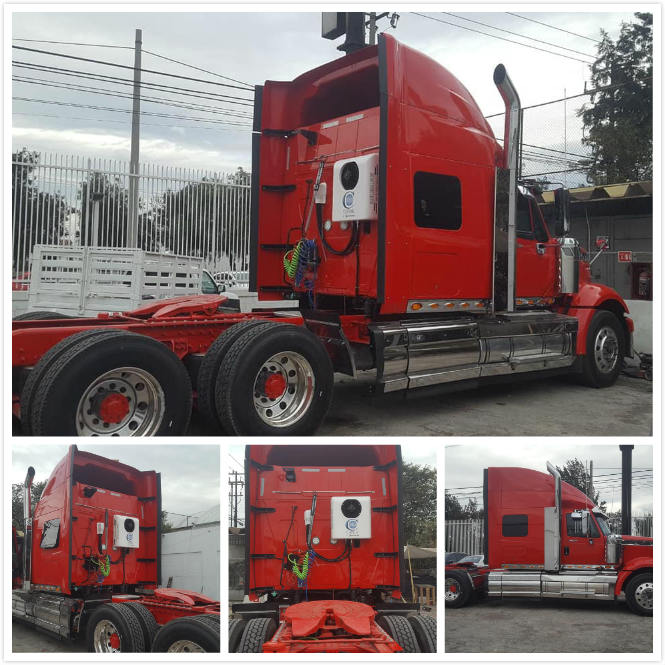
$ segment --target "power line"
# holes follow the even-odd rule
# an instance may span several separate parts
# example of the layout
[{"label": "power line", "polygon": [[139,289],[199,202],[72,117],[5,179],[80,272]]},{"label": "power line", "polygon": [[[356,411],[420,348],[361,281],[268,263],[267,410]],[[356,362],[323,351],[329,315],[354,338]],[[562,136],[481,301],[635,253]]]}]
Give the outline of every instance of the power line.
[{"label": "power line", "polygon": [[557,48],[575,53],[595,60],[595,56],[593,55],[582,52],[542,40],[518,33],[513,32],[509,30],[468,18],[449,12],[442,12],[442,13],[483,26],[499,31],[505,32],[509,34],[524,38]]},{"label": "power line", "polygon": [[[54,82],[47,82],[31,79],[21,78],[14,76],[12,80],[33,85],[41,85],[63,89],[102,95],[123,99],[133,99],[132,94],[123,94],[123,91],[115,91],[103,88],[98,88],[91,86],[83,86]],[[252,120],[252,115],[238,113],[219,107],[214,107],[207,105],[189,105],[181,103],[177,100],[173,100],[142,96],[141,101],[161,104],[177,108],[230,116]]]},{"label": "power line", "polygon": [[81,46],[94,47],[113,48],[134,50],[134,47],[128,46],[113,45],[105,44],[85,43],[62,41],[32,39],[19,38],[12,38],[12,41],[44,43],[53,44],[68,45]]},{"label": "power line", "polygon": [[[132,113],[132,110],[81,104],[70,102],[61,102],[50,100],[46,100],[13,96],[12,100],[40,103],[79,108],[86,108],[96,110],[100,110],[125,113]],[[157,117],[188,120],[193,121],[236,126],[241,127],[251,128],[251,124],[246,124],[223,121],[193,117],[167,114],[153,112],[141,111],[141,115],[153,116]]]},{"label": "power line", "polygon": [[[40,65],[36,63],[29,63],[22,61],[12,61],[13,66],[20,68],[62,75],[72,76],[75,78],[82,78],[104,82],[117,82],[123,85],[133,85],[133,80],[109,75],[62,68],[46,65]],[[185,94],[185,92],[196,93],[202,93],[197,95],[185,95],[187,96],[194,96],[215,101],[220,100],[235,104],[239,104],[253,107],[252,101],[246,98],[195,89],[184,88],[177,86],[170,86],[166,84],[142,81],[140,86],[157,90],[170,92],[172,91],[177,94]],[[241,100],[239,101],[228,101],[230,100]]]},{"label": "power line", "polygon": [[[25,51],[44,54],[98,64],[116,67],[128,70],[134,71],[135,67],[111,62],[77,56],[27,47],[12,45],[12,48]],[[141,73],[147,73],[203,83],[253,92],[253,88],[244,87],[216,81],[212,81],[148,69],[140,68]]]},{"label": "power line", "polygon": [[411,14],[442,23],[465,30],[473,32],[505,41],[543,52],[583,63],[586,65],[592,64],[587,61],[577,58],[545,49],[532,45],[523,43],[503,37],[464,26],[416,12],[411,12]]},{"label": "power line", "polygon": [[597,43],[599,43],[597,39],[590,38],[586,36],[565,29],[549,24],[518,14],[510,12],[506,12],[507,14],[535,23],[566,33]]},{"label": "power line", "polygon": [[215,72],[208,70],[174,59],[143,49],[143,53],[149,54],[155,57],[171,62],[178,64],[206,73],[228,80],[248,86],[252,86],[252,84],[219,74]]},{"label": "power line", "polygon": [[[18,115],[34,117],[45,117],[49,118],[96,122],[123,124],[127,124],[127,120],[116,120],[104,118],[92,118],[72,116],[65,116],[53,114],[44,114],[13,111],[12,115]],[[164,127],[173,129],[182,128],[222,131],[251,131],[251,129],[246,130],[239,127],[214,127],[185,125],[181,125],[153,123],[145,123],[141,122],[142,127]]]}]

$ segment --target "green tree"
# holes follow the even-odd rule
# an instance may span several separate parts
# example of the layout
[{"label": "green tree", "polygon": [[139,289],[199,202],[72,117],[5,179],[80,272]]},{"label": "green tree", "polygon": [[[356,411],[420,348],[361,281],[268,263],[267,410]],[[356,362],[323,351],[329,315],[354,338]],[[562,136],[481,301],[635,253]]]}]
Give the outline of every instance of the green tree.
[{"label": "green tree", "polygon": [[161,511],[160,516],[160,529],[162,534],[167,533],[173,530],[173,526],[171,522],[168,521],[168,511]]},{"label": "green tree", "polygon": [[469,498],[465,506],[463,506],[458,497],[452,494],[446,493],[445,498],[445,520],[463,520],[482,519],[483,515],[483,509],[479,507],[477,499],[473,498]]},{"label": "green tree", "polygon": [[403,539],[406,544],[422,547],[436,547],[436,514],[437,510],[436,471],[432,467],[404,462],[402,478],[402,504],[404,531]]},{"label": "green tree", "polygon": [[591,485],[591,492],[589,489],[591,478],[585,467],[584,463],[578,459],[575,458],[567,461],[563,467],[556,466],[556,470],[560,473],[562,481],[566,482],[575,487],[591,498],[594,504],[598,505],[601,510],[605,511],[606,501],[599,502],[599,493]]},{"label": "green tree", "polygon": [[12,154],[12,213],[13,245],[12,264],[15,277],[30,270],[28,260],[35,244],[57,244],[65,233],[65,224],[70,208],[63,196],[59,193],[49,193],[41,191],[35,172],[38,168],[40,160],[40,153],[23,148]]},{"label": "green tree", "polygon": [[634,23],[623,23],[616,43],[602,30],[602,38],[598,45],[596,61],[591,65],[591,79],[594,89],[600,88],[578,112],[583,121],[586,135],[581,141],[591,148],[592,156],[584,164],[588,169],[588,181],[593,184],[607,184],[636,180],[650,179],[652,174],[653,68],[652,43],[652,14],[638,12]]},{"label": "green tree", "polygon": [[[12,483],[12,525],[22,532],[24,525],[23,498],[23,483]],[[31,489],[31,501],[33,514],[36,505],[43,491],[47,481],[33,482]]]}]

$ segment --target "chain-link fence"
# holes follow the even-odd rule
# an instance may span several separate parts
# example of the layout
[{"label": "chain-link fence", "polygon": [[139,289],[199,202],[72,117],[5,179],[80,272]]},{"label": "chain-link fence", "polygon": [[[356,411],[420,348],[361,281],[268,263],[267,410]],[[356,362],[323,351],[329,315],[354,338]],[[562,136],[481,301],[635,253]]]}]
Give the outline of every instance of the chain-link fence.
[{"label": "chain-link fence", "polygon": [[[562,184],[566,188],[587,186],[588,161],[591,157],[591,148],[584,144],[585,128],[580,112],[583,106],[591,104],[592,91],[583,93],[570,96],[564,94],[561,98],[547,102],[524,107],[522,111],[522,133],[521,178]],[[486,118],[499,142],[503,144],[504,121],[505,113],[488,115]]]},{"label": "chain-link fence", "polygon": [[[248,271],[249,252],[250,175],[240,169],[234,174],[147,164],[140,165],[138,176],[132,176],[127,162],[55,154],[43,155],[24,150],[14,154],[12,160],[12,188],[13,270],[14,290],[25,289],[29,283],[32,248],[38,244],[52,244],[67,247],[95,246],[104,247],[138,247],[149,251],[201,258],[210,273]],[[129,179],[136,177],[139,195],[137,215],[130,218]]]}]

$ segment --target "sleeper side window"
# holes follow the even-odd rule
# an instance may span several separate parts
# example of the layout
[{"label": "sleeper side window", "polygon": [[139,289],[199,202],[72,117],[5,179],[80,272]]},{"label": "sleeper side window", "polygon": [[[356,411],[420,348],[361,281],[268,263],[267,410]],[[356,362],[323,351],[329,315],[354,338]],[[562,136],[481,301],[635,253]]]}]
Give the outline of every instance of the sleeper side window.
[{"label": "sleeper side window", "polygon": [[414,176],[414,217],[416,225],[420,227],[450,230],[456,230],[460,228],[462,223],[461,184],[458,177],[426,172],[416,172]]},{"label": "sleeper side window", "polygon": [[43,549],[48,549],[57,547],[59,540],[59,533],[60,519],[54,519],[45,522],[43,528],[40,546]]},{"label": "sleeper side window", "polygon": [[514,514],[512,515],[504,515],[502,519],[502,536],[507,537],[524,537],[528,535],[528,515],[524,514]]}]

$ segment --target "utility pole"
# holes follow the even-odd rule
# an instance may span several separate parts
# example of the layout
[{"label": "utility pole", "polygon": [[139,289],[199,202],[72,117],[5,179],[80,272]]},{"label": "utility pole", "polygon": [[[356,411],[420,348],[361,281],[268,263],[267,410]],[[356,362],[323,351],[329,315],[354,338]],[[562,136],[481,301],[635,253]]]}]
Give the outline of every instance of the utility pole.
[{"label": "utility pole", "polygon": [[140,109],[142,29],[136,29],[135,37],[133,97],[130,160],[129,193],[129,223],[127,243],[129,247],[138,247],[138,197],[139,189],[138,184],[140,133]]},{"label": "utility pole", "polygon": [[371,46],[376,44],[377,24],[377,12],[369,12],[369,45]]},{"label": "utility pole", "polygon": [[632,531],[632,455],[633,445],[620,445],[620,449],[622,453],[622,501],[621,505],[622,525],[622,535],[631,535]]},{"label": "utility pole", "polygon": [[241,488],[244,487],[244,480],[238,478],[239,474],[237,471],[232,471],[233,479],[229,478],[229,484],[230,488],[229,495],[231,503],[231,519],[232,523],[231,526],[236,527],[238,526],[238,510],[239,500],[242,496]]},{"label": "utility pole", "polygon": [[590,460],[589,465],[589,490],[587,495],[593,500],[593,460]]}]

